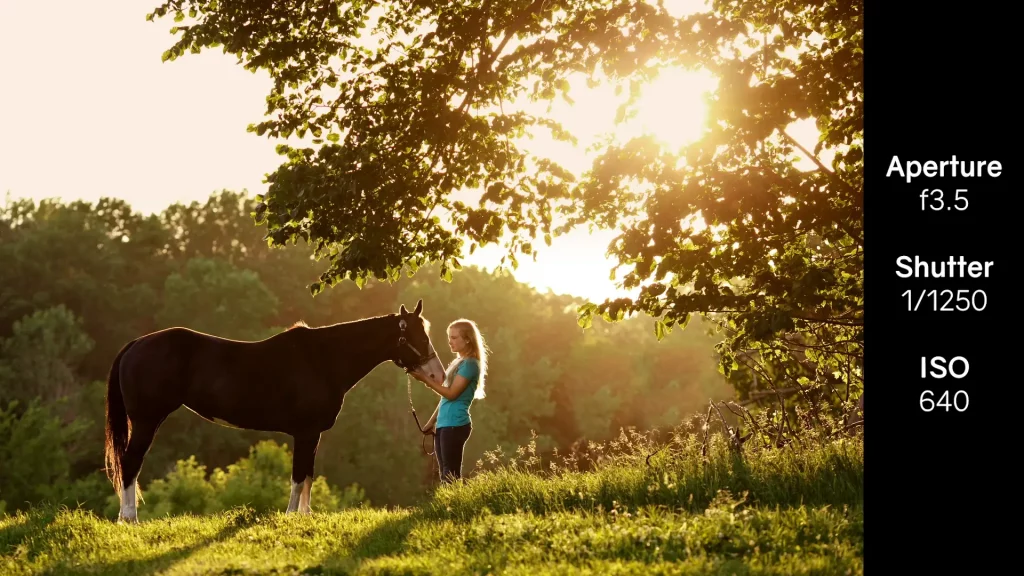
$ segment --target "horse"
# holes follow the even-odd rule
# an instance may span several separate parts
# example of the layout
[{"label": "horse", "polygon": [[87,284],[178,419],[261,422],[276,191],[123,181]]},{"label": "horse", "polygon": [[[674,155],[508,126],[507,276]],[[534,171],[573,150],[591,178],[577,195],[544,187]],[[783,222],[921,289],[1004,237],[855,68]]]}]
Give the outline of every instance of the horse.
[{"label": "horse", "polygon": [[310,495],[316,454],[322,433],[332,428],[339,416],[347,393],[375,367],[389,360],[409,373],[442,384],[446,373],[429,338],[429,321],[422,316],[422,298],[412,313],[402,304],[399,313],[311,328],[301,323],[261,341],[231,340],[178,326],[146,334],[124,345],[114,359],[108,378],[106,398],[105,455],[107,475],[121,501],[118,522],[138,522],[136,504],[138,476],[158,428],[171,413],[184,406],[208,421],[233,428],[285,433],[294,439],[290,500],[285,513],[310,513]]}]

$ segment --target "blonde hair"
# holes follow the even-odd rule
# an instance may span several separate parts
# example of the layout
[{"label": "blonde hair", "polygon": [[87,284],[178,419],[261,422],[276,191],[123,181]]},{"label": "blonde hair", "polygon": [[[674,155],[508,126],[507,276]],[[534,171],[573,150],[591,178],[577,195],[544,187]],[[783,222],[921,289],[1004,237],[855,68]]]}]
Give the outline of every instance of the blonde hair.
[{"label": "blonde hair", "polygon": [[[487,368],[487,356],[489,351],[477,325],[471,320],[462,318],[449,324],[448,329],[456,328],[460,334],[466,339],[470,348],[465,356],[477,359],[480,365],[480,369],[477,386],[473,397],[479,399],[486,397],[485,386],[485,379]],[[447,380],[451,382],[458,367],[463,359],[457,356],[449,365],[446,371]]]}]

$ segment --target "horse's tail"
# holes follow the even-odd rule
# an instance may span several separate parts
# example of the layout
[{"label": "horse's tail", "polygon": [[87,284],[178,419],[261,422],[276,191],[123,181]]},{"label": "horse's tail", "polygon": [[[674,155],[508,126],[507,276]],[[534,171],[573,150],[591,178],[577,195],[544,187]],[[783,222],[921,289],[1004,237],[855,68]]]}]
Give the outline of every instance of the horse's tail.
[{"label": "horse's tail", "polygon": [[106,473],[119,497],[122,491],[121,483],[122,459],[126,451],[129,439],[130,426],[122,395],[119,376],[121,359],[126,352],[137,340],[133,340],[124,346],[114,359],[108,378],[106,401],[105,452]]}]

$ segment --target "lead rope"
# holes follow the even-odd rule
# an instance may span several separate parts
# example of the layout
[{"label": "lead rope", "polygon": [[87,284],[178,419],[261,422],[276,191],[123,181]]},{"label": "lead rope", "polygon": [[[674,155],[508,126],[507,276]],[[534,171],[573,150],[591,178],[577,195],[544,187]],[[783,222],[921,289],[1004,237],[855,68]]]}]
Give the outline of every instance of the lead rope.
[{"label": "lead rope", "polygon": [[[418,419],[412,399],[411,386],[411,375],[410,368],[406,366],[405,367],[401,361],[397,360],[395,362],[399,367],[403,368],[407,375],[407,389],[408,399],[413,417],[418,430],[423,434],[421,441],[421,449],[426,456],[433,456],[435,452],[428,452],[424,444],[427,436],[435,436],[434,432],[425,432]],[[404,319],[400,324],[401,334],[399,338],[399,346],[405,345],[409,347],[421,360],[425,360],[420,353],[404,336],[406,327]],[[431,470],[435,471],[436,459],[431,458]],[[432,351],[431,355],[425,359],[427,360],[436,356]]]},{"label": "lead rope", "polygon": [[423,428],[418,419],[412,399],[411,386],[411,377],[407,372],[407,389],[410,408],[418,430],[423,434],[423,438],[421,440],[421,448],[426,456],[433,456],[435,452],[428,452],[424,444],[427,436],[434,436],[434,432],[429,432],[423,431]]}]

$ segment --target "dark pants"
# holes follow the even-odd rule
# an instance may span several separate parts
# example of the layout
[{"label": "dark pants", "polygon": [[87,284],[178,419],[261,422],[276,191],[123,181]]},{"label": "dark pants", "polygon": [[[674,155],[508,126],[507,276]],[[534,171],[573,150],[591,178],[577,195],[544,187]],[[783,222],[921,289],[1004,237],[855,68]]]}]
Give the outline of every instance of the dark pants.
[{"label": "dark pants", "polygon": [[471,434],[472,428],[471,423],[462,426],[437,428],[434,437],[434,451],[438,464],[441,482],[447,483],[462,476],[462,463],[464,447]]}]

